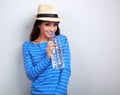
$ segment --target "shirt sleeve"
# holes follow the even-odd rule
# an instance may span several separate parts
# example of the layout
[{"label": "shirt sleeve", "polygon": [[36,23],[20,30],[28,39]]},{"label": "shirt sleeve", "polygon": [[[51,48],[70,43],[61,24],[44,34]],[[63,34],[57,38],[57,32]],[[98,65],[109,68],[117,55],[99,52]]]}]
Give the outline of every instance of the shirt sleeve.
[{"label": "shirt sleeve", "polygon": [[32,80],[36,79],[39,75],[46,67],[50,65],[50,60],[47,56],[46,54],[46,58],[45,56],[36,66],[33,66],[31,56],[29,52],[28,46],[26,41],[24,44],[23,42],[22,48],[24,63],[24,67],[27,75],[30,80]]},{"label": "shirt sleeve", "polygon": [[64,39],[63,45],[64,43],[63,50],[63,55],[65,67],[62,69],[61,70],[60,82],[59,83],[56,90],[55,95],[67,95],[67,87],[69,79],[69,78],[71,74],[70,60],[70,50],[68,41],[66,37]]}]

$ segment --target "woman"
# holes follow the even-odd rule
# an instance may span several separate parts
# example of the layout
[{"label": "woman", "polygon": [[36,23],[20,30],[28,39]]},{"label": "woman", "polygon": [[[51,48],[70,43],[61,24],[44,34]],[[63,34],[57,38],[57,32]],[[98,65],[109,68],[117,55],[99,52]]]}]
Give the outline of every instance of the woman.
[{"label": "woman", "polygon": [[[70,75],[71,75],[70,64],[70,51],[67,38],[64,35],[60,34],[60,30],[58,25],[60,21],[64,20],[63,19],[58,17],[58,14],[57,14],[53,5],[45,4],[41,5],[40,5],[38,9],[38,13],[37,16],[33,16],[34,20],[35,18],[36,20],[34,24],[33,29],[30,36],[30,41],[28,41],[24,42],[22,47],[24,63],[25,70],[28,77],[32,82],[30,91],[31,93],[31,95],[67,95],[67,87]],[[61,47],[63,52],[64,66],[65,64],[64,68],[57,70],[53,69],[51,61],[51,57],[50,53],[52,49],[53,51],[54,42],[49,40],[52,36],[52,32],[55,32],[55,34],[60,40]]]}]

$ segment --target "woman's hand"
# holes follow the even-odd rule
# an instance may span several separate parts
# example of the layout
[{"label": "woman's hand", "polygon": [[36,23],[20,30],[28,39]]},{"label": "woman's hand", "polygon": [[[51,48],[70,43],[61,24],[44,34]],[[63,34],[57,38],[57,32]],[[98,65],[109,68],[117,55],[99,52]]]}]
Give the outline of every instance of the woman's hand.
[{"label": "woman's hand", "polygon": [[51,58],[51,54],[50,53],[52,49],[53,51],[54,47],[54,42],[52,41],[48,41],[48,44],[46,48],[46,51],[48,58]]}]

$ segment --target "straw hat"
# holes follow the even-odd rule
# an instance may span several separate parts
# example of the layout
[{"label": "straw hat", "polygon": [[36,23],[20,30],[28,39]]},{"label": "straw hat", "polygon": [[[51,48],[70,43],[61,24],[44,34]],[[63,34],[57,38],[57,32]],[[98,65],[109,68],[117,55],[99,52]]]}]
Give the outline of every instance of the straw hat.
[{"label": "straw hat", "polygon": [[54,6],[50,4],[41,4],[40,6],[39,4],[37,15],[32,17],[37,20],[50,21],[61,21],[64,19],[59,17],[58,16],[58,15]]}]

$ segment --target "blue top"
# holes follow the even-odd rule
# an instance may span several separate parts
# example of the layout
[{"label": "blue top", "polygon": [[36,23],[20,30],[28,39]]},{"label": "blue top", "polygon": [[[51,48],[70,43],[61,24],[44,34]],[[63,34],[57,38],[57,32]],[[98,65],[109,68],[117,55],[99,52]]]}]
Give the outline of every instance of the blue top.
[{"label": "blue top", "polygon": [[52,64],[50,59],[47,56],[46,51],[46,47],[48,42],[44,42],[36,44],[33,43],[29,41],[23,43],[22,49],[24,62],[24,66],[26,73],[27,77],[32,81],[31,88],[31,95],[67,95],[67,87],[70,75],[71,75],[70,62],[70,51],[67,38],[63,35],[61,33],[58,37],[60,40],[60,42],[63,54],[64,62],[65,66],[64,68],[59,70],[55,70],[52,68]]}]

